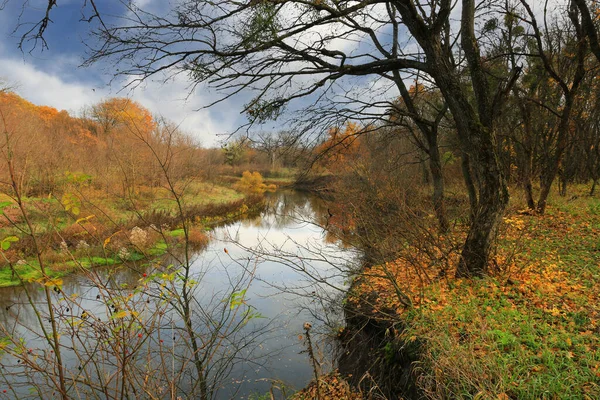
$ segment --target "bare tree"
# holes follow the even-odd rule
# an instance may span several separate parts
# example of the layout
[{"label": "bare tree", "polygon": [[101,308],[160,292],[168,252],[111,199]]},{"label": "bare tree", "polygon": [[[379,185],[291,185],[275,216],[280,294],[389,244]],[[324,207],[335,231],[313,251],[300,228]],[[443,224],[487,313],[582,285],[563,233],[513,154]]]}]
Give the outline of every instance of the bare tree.
[{"label": "bare tree", "polygon": [[[545,15],[543,28],[539,26],[535,13],[525,0],[520,1],[526,11],[536,44],[537,55],[540,59],[545,71],[561,90],[561,103],[556,114],[559,121],[556,128],[556,137],[553,149],[545,158],[546,164],[542,172],[540,180],[541,189],[537,205],[537,209],[540,213],[544,213],[552,184],[558,172],[560,163],[569,143],[569,133],[571,125],[571,119],[577,94],[586,73],[585,63],[588,51],[588,47],[584,39],[584,33],[574,3],[568,7],[568,19],[561,21],[554,20],[551,26],[548,22]],[[561,54],[569,51],[572,55]]]}]

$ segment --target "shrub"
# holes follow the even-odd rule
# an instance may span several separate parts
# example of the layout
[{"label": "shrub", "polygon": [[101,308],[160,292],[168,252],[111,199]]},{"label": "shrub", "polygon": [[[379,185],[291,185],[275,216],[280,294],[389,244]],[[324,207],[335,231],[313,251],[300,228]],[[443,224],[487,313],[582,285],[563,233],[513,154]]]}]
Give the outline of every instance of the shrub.
[{"label": "shrub", "polygon": [[129,237],[130,242],[136,247],[143,250],[146,246],[148,243],[148,233],[144,230],[136,226],[136,227],[132,228]]},{"label": "shrub", "polygon": [[257,172],[244,171],[240,180],[233,186],[238,190],[247,194],[261,194],[267,191],[274,191],[277,187],[274,185],[268,185],[263,182],[263,178],[261,174]]}]

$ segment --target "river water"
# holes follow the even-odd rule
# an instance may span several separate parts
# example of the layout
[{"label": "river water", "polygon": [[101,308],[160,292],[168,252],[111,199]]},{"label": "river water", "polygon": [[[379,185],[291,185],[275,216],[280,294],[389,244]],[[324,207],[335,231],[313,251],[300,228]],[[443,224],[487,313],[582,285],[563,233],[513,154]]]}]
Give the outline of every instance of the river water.
[{"label": "river water", "polygon": [[[344,246],[321,227],[328,212],[326,206],[321,200],[307,194],[291,191],[281,191],[267,196],[267,207],[260,215],[216,228],[211,234],[211,240],[206,248],[194,254],[192,272],[199,283],[196,293],[199,303],[226,301],[233,282],[242,283],[238,288],[245,288],[241,301],[252,310],[253,317],[238,333],[241,337],[252,338],[247,347],[237,350],[225,379],[221,381],[215,396],[219,399],[237,398],[242,399],[255,398],[272,390],[278,397],[303,387],[313,378],[313,369],[307,356],[304,323],[309,321],[324,371],[331,367],[328,344],[319,333],[330,332],[342,323],[339,311],[335,306],[340,304],[352,260],[356,258],[354,252]],[[40,346],[38,332],[26,328],[40,325],[29,304],[22,288],[2,288],[0,292],[0,322],[5,327],[15,327],[15,331],[35,347]],[[62,289],[65,295],[76,293],[84,299],[83,306],[93,309],[99,292],[85,277],[74,275],[65,279]],[[40,393],[32,393],[26,384],[18,375],[5,378],[15,393],[39,397]],[[117,278],[118,284],[136,285],[140,278],[140,271],[123,268]],[[44,308],[43,291],[33,292],[33,301]]]}]

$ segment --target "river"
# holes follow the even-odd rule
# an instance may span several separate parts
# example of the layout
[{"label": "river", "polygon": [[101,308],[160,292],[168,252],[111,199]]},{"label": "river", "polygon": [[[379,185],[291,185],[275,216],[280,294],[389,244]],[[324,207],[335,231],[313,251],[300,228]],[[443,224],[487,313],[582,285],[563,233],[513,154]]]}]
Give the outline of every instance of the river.
[{"label": "river", "polygon": [[[243,348],[235,350],[235,355],[218,387],[215,398],[220,399],[237,398],[241,399],[256,398],[272,390],[279,397],[305,386],[313,377],[313,371],[306,352],[304,322],[310,322],[324,371],[331,367],[327,341],[321,340],[321,333],[330,331],[341,324],[341,317],[337,309],[347,280],[348,263],[355,259],[355,253],[330,236],[317,222],[327,215],[327,209],[321,200],[304,193],[289,191],[280,191],[266,196],[267,206],[259,216],[245,219],[213,229],[209,246],[193,255],[192,274],[199,281],[196,293],[199,305],[218,304],[231,299],[225,295],[231,291],[232,282],[239,284],[240,301],[251,310],[253,317],[235,334],[242,340],[251,338]],[[28,304],[23,288],[2,288],[0,292],[0,300],[4,306],[0,310],[0,322],[6,327],[13,327],[30,346],[37,349],[43,347],[37,331],[25,328],[39,326],[35,313]],[[64,279],[63,294],[67,296],[75,293],[82,298],[82,308],[93,309],[98,307],[94,301],[100,297],[98,290],[83,276],[74,275]],[[28,384],[15,368],[16,376],[5,375],[6,383],[16,393],[29,393]],[[140,272],[122,268],[116,279],[119,285],[135,286],[140,278]],[[38,290],[33,299],[43,310],[44,302],[42,292]],[[229,354],[226,345],[217,354]],[[67,364],[74,365],[75,361],[67,355]],[[34,391],[33,397],[40,397]]]}]

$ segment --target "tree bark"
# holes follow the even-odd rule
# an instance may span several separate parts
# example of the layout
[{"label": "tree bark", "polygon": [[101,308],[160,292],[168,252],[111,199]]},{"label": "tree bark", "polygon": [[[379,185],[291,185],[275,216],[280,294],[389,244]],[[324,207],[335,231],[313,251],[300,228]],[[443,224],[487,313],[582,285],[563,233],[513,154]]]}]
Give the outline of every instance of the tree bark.
[{"label": "tree bark", "polygon": [[529,210],[535,210],[535,202],[533,194],[533,188],[531,180],[531,176],[530,175],[525,178],[524,186],[526,198],[527,205]]},{"label": "tree bark", "polygon": [[437,141],[437,134],[427,136],[427,138],[429,149],[429,164],[433,186],[432,200],[433,200],[435,215],[436,215],[441,233],[447,233],[450,228],[445,205],[444,196],[445,188],[443,174],[442,163]]},{"label": "tree bark", "polygon": [[461,161],[461,168],[467,191],[469,199],[470,211],[470,221],[473,221],[477,207],[478,202],[476,188],[473,179],[471,171],[470,162],[468,154],[463,153]]},{"label": "tree bark", "polygon": [[487,273],[488,261],[493,240],[502,216],[509,199],[508,189],[493,147],[494,138],[493,133],[486,128],[479,126],[479,133],[476,138],[474,147],[478,153],[471,155],[478,160],[474,163],[475,171],[479,178],[478,203],[474,212],[471,226],[466,239],[456,273],[456,277],[464,277],[481,276]]}]

